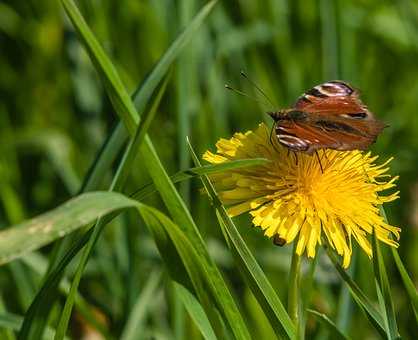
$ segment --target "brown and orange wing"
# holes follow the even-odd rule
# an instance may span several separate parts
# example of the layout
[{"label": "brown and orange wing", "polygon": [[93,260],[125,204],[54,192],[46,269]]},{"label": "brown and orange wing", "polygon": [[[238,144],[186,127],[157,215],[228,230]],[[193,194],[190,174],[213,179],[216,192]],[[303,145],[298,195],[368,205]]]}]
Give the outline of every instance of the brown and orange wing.
[{"label": "brown and orange wing", "polygon": [[357,149],[362,150],[367,149],[368,146],[374,142],[378,133],[383,128],[379,125],[374,128],[375,132],[371,133],[361,131],[364,126],[354,127],[337,120],[328,120],[318,119],[313,122],[291,121],[292,120],[276,122],[275,131],[279,142],[283,145],[294,151],[302,151],[311,154],[318,149],[326,148],[344,151]]},{"label": "brown and orange wing", "polygon": [[385,125],[374,117],[374,116],[360,100],[358,91],[348,84],[341,81],[331,81],[314,87],[299,97],[293,108],[287,111],[298,111],[302,113],[303,119],[281,119],[276,122],[276,132],[279,142],[293,150],[311,153],[317,149],[324,148],[343,150],[365,149],[376,140],[377,135],[381,132]]}]

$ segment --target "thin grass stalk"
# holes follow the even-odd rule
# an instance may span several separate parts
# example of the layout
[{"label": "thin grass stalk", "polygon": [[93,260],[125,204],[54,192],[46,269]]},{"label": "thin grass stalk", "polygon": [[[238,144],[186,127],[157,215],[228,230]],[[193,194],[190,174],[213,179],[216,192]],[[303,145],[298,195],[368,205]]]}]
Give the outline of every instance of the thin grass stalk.
[{"label": "thin grass stalk", "polygon": [[297,247],[297,242],[294,242],[293,251],[289,276],[288,301],[288,311],[289,315],[293,322],[298,333],[299,328],[300,318],[300,311],[299,307],[300,301],[300,278],[301,260],[301,256],[298,255],[296,251]]}]

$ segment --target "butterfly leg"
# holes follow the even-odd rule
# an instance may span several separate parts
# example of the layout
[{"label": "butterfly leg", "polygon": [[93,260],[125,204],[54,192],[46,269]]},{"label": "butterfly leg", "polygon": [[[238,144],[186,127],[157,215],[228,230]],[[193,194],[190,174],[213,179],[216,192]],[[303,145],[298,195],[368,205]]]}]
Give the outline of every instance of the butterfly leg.
[{"label": "butterfly leg", "polygon": [[275,151],[280,152],[272,138],[273,138],[273,131],[275,130],[276,124],[277,123],[274,123],[271,129],[270,134],[270,142],[272,146]]},{"label": "butterfly leg", "polygon": [[293,152],[295,159],[295,164],[297,167],[298,163],[298,157],[296,152],[294,150]]},{"label": "butterfly leg", "polygon": [[322,165],[321,160],[319,156],[319,154],[317,150],[315,150],[315,153],[320,166],[321,172],[323,175],[324,171]]}]

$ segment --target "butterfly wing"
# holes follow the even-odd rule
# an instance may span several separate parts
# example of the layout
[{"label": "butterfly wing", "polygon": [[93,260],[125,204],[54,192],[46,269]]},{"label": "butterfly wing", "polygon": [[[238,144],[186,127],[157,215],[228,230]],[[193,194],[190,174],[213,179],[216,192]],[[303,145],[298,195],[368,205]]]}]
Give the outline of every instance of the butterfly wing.
[{"label": "butterfly wing", "polygon": [[381,131],[382,126],[378,124],[370,124],[374,127],[375,133],[365,133],[361,130],[362,126],[358,127],[354,127],[337,120],[326,120],[316,117],[315,122],[294,121],[290,120],[277,122],[275,127],[275,131],[279,142],[283,145],[294,151],[302,151],[311,154],[317,149],[328,148],[343,151],[354,150],[358,149],[363,150],[375,141],[377,134]]},{"label": "butterfly wing", "polygon": [[[276,133],[280,143],[296,151],[303,151],[311,153],[320,148],[327,148],[341,150],[365,149],[376,140],[377,135],[381,132],[385,125],[374,117],[374,116],[360,100],[358,92],[348,84],[340,81],[333,81],[316,86],[305,93],[298,99],[293,108],[285,111],[283,118],[276,121]],[[297,115],[291,114],[298,111]],[[299,120],[294,117],[301,117]]]}]

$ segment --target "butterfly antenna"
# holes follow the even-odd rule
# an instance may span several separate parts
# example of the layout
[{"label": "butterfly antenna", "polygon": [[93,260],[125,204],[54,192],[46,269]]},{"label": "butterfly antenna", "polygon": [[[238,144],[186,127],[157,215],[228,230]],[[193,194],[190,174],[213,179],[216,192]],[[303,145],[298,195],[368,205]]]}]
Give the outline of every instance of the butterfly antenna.
[{"label": "butterfly antenna", "polygon": [[237,94],[252,100],[261,104],[267,105],[267,103],[263,101],[257,99],[237,89],[233,88],[230,86],[226,84],[225,87],[227,89]]},{"label": "butterfly antenna", "polygon": [[271,129],[270,133],[270,137],[269,139],[270,143],[275,151],[280,152],[272,138],[273,138],[273,133],[275,130],[275,128],[276,124],[274,123]]},{"label": "butterfly antenna", "polygon": [[247,79],[247,81],[255,87],[259,92],[269,103],[273,108],[276,107],[277,107],[262,89],[251,79],[242,71],[240,72],[241,76],[242,76]]}]

